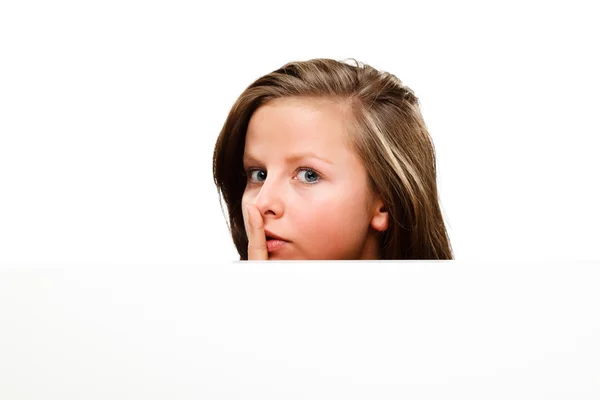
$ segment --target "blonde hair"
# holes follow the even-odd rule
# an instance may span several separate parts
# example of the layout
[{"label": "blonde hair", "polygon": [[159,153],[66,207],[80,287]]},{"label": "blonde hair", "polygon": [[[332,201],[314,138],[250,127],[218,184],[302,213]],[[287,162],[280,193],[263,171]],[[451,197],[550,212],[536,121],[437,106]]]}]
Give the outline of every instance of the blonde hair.
[{"label": "blonde hair", "polygon": [[246,132],[250,118],[257,108],[274,99],[286,97],[302,97],[331,99],[346,105],[352,117],[349,126],[349,145],[361,159],[367,171],[371,189],[380,196],[389,214],[389,223],[387,231],[379,233],[380,259],[453,259],[452,250],[439,205],[436,181],[436,164],[434,147],[421,113],[418,100],[413,91],[402,83],[397,77],[387,72],[381,72],[370,66],[356,61],[352,64],[329,59],[313,59],[308,61],[292,62],[258,79],[243,92],[234,104],[217,139],[213,160],[213,174],[215,183],[229,210],[229,228],[241,260],[247,259],[248,238],[245,231],[241,203],[246,183],[242,159],[244,151]]}]

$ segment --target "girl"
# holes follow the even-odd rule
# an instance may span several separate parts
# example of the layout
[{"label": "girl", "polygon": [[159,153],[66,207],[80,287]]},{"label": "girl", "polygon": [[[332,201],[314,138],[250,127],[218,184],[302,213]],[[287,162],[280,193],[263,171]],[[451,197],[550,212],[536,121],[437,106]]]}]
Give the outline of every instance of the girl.
[{"label": "girl", "polygon": [[315,59],[289,63],[252,83],[235,102],[217,139],[213,160],[213,172],[215,183],[228,208],[230,231],[241,260],[330,259],[453,259],[452,250],[438,203],[434,147],[421,114],[416,95],[395,76],[354,61],[354,64],[327,59]]}]

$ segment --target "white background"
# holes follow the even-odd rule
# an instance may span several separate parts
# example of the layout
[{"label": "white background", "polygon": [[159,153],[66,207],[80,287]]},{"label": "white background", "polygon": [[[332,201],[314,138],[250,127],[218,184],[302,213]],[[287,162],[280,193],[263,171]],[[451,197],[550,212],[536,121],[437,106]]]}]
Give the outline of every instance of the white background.
[{"label": "white background", "polygon": [[0,268],[0,398],[13,400],[38,399],[391,399],[597,400],[600,396],[600,263],[573,262],[568,265],[533,263],[470,263],[461,260],[452,264],[436,262],[410,263],[283,263],[188,266],[20,266]]},{"label": "white background", "polygon": [[233,3],[186,1],[141,2],[120,0],[96,2],[60,1],[2,1],[0,14],[0,263],[134,263],[145,264],[217,262],[237,259],[212,179],[212,155],[216,138],[235,99],[255,79],[291,61],[322,57],[341,59],[352,57],[395,74],[416,92],[437,150],[440,200],[457,259],[597,259],[600,196],[598,192],[599,79],[598,42],[600,31],[593,1],[533,2],[389,2],[261,1]]}]

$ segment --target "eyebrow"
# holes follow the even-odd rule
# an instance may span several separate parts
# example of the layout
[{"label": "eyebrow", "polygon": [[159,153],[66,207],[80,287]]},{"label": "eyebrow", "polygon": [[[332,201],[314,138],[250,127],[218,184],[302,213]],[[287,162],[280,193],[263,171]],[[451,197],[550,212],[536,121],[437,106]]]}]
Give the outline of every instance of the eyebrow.
[{"label": "eyebrow", "polygon": [[[293,163],[303,159],[314,158],[333,165],[333,162],[318,156],[313,153],[300,153],[294,154],[289,156],[284,159],[287,163]],[[252,155],[245,153],[243,157],[244,162],[254,161],[258,161],[258,159]]]}]

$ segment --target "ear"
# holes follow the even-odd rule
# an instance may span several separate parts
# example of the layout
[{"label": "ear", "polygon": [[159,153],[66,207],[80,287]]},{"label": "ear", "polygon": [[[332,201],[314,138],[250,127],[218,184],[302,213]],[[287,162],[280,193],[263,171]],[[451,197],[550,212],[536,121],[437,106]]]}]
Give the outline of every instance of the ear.
[{"label": "ear", "polygon": [[382,232],[388,230],[389,220],[389,214],[387,209],[385,205],[381,199],[377,199],[373,205],[373,209],[371,223],[371,227],[376,230]]}]

